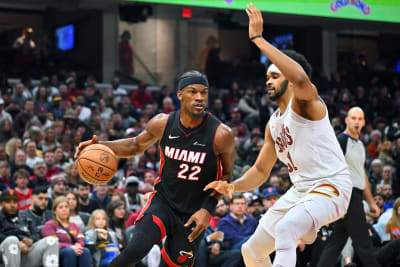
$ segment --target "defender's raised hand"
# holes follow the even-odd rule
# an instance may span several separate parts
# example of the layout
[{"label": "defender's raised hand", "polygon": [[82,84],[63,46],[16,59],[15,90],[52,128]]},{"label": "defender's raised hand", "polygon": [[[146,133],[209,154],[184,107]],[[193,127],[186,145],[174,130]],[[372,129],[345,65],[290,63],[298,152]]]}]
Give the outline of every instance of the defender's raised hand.
[{"label": "defender's raised hand", "polygon": [[251,3],[251,4],[247,6],[246,12],[249,18],[249,38],[252,40],[253,37],[260,35],[262,35],[263,29],[263,20],[262,15],[259,9]]},{"label": "defender's raised hand", "polygon": [[231,199],[234,192],[234,188],[232,184],[230,184],[225,181],[214,181],[208,184],[207,184],[203,190],[206,191],[209,189],[212,189],[218,192],[218,193],[226,195]]},{"label": "defender's raised hand", "polygon": [[96,144],[98,144],[98,140],[96,135],[93,135],[92,139],[87,141],[81,142],[76,149],[76,151],[74,157],[76,159],[84,148],[85,148],[89,145]]}]

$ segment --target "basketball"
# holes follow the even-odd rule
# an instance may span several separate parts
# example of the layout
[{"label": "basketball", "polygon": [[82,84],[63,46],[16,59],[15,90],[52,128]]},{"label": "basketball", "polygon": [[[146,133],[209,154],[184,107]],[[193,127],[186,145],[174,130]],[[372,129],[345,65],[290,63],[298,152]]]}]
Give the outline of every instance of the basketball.
[{"label": "basketball", "polygon": [[94,185],[99,184],[103,184],[107,183],[111,179],[112,179],[117,169],[118,161],[115,155],[111,149],[106,146],[99,144],[94,144],[86,147],[80,154],[75,163],[77,167],[80,177],[85,181],[89,183]]}]

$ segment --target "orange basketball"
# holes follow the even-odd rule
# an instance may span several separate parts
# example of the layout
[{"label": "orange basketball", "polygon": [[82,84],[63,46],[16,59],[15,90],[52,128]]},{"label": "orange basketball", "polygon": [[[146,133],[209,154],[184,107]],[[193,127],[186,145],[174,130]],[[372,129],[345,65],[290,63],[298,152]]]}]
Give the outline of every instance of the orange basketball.
[{"label": "orange basketball", "polygon": [[118,161],[115,155],[111,149],[106,146],[99,144],[94,144],[86,147],[80,154],[75,163],[77,167],[80,177],[87,182],[94,185],[99,184],[103,184],[107,183],[111,179],[112,179],[117,169]]}]

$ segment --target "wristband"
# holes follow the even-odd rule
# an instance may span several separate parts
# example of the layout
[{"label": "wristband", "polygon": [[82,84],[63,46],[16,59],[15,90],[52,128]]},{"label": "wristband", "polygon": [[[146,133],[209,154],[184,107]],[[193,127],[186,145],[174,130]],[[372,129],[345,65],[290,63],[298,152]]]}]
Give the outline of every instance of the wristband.
[{"label": "wristband", "polygon": [[232,193],[236,192],[235,191],[235,187],[234,184],[230,183],[229,185],[231,188],[233,192]]},{"label": "wristband", "polygon": [[260,35],[256,35],[250,38],[251,42],[252,41],[257,38],[263,38],[262,34],[258,34]]}]

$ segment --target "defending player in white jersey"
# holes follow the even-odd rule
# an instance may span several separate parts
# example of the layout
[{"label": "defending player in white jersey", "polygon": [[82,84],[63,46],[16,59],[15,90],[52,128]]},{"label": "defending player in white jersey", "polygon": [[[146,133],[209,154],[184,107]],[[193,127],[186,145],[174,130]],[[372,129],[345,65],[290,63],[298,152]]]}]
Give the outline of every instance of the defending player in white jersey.
[{"label": "defending player in white jersey", "polygon": [[296,261],[296,244],[300,240],[307,244],[314,242],[318,230],[321,226],[339,219],[345,214],[348,206],[352,188],[352,184],[344,157],[329,121],[327,108],[319,96],[317,90],[310,80],[311,68],[305,57],[293,51],[282,52],[275,48],[262,37],[263,21],[261,13],[252,3],[246,11],[249,17],[249,31],[250,39],[272,62],[267,71],[267,88],[272,100],[275,100],[279,107],[271,117],[265,131],[265,142],[254,165],[240,178],[230,184],[220,181],[213,182],[206,186],[205,190],[212,188],[219,192],[231,196],[235,191],[244,192],[254,189],[263,184],[268,178],[272,169],[278,158],[288,166],[291,180],[293,185],[267,212],[261,219],[258,227],[254,234],[242,247],[242,253],[247,266],[271,266],[269,254],[275,250],[276,254],[273,266],[295,267]]}]

